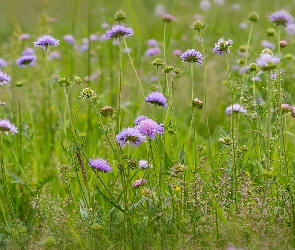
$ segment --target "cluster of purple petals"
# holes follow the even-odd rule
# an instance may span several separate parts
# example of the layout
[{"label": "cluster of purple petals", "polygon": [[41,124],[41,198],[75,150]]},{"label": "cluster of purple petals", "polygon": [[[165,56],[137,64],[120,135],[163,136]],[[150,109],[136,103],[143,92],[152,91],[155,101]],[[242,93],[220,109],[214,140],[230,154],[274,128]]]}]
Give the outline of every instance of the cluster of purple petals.
[{"label": "cluster of purple petals", "polygon": [[112,38],[117,38],[122,37],[126,38],[134,34],[133,30],[132,29],[121,24],[116,24],[112,26],[111,29],[107,30],[105,34],[105,38],[107,39]]},{"label": "cluster of purple petals", "polygon": [[182,62],[198,63],[200,64],[202,63],[203,57],[201,53],[200,52],[193,49],[189,49],[180,56],[182,60]]},{"label": "cluster of purple petals", "polygon": [[59,40],[56,39],[49,35],[42,35],[44,36],[39,37],[35,43],[34,41],[34,46],[36,47],[40,47],[45,50],[49,45],[55,46],[55,47],[59,45]]},{"label": "cluster of purple petals", "polygon": [[22,51],[22,55],[25,56],[30,56],[35,54],[35,52],[33,48],[28,47],[26,48]]},{"label": "cluster of purple petals", "polygon": [[61,54],[60,53],[56,51],[52,51],[48,56],[49,61],[50,60],[59,59],[61,58]]},{"label": "cluster of purple petals", "polygon": [[10,81],[10,77],[4,72],[1,70],[0,71],[0,85],[5,85],[6,84]]},{"label": "cluster of purple petals", "polygon": [[240,104],[232,104],[234,105],[229,105],[231,106],[227,107],[225,113],[228,114],[232,114],[234,112],[246,113],[247,111],[247,110],[243,108]]},{"label": "cluster of purple petals", "polygon": [[3,68],[7,66],[7,62],[2,58],[0,58],[0,68]]},{"label": "cluster of purple petals", "polygon": [[89,160],[89,164],[88,164],[89,166],[94,168],[102,172],[111,172],[112,170],[112,168],[110,167],[108,162],[101,158],[97,158],[99,159],[91,159]]},{"label": "cluster of purple petals", "polygon": [[145,97],[145,102],[147,102],[161,106],[164,106],[162,107],[167,108],[167,98],[160,92],[153,92],[149,94],[148,94],[146,98]]},{"label": "cluster of purple petals", "polygon": [[138,116],[134,121],[134,124],[137,125],[142,121],[149,118],[145,117],[147,116],[142,115]]},{"label": "cluster of purple petals", "polygon": [[164,132],[164,126],[163,124],[159,124],[153,120],[148,118],[147,118],[138,123],[135,128],[138,129],[138,130],[142,135],[147,136],[151,139],[153,140],[155,138],[156,134],[163,134]]},{"label": "cluster of purple petals", "polygon": [[230,49],[229,49],[230,47],[233,43],[233,41],[229,39],[230,40],[226,41],[222,38],[218,40],[216,44],[215,42],[215,47],[213,48],[213,52],[217,54],[218,55],[224,55],[225,53],[229,54],[230,53]]},{"label": "cluster of purple petals", "polygon": [[145,53],[146,56],[149,57],[157,55],[161,53],[161,52],[160,48],[156,47],[151,47],[153,48],[148,48]]},{"label": "cluster of purple petals", "polygon": [[0,120],[0,132],[2,132],[6,134],[8,134],[8,132],[11,132],[13,134],[18,133],[18,129],[15,125],[11,124],[9,120],[5,118]]},{"label": "cluster of purple petals", "polygon": [[122,147],[126,145],[126,143],[130,143],[129,144],[134,146],[134,148],[135,148],[143,142],[145,141],[145,136],[141,133],[140,133],[138,129],[134,127],[129,127],[124,129],[116,136],[116,138],[117,142],[121,145],[119,146]]},{"label": "cluster of purple petals", "polygon": [[135,188],[136,188],[148,182],[146,181],[148,180],[143,179],[139,179],[135,181],[132,186]]},{"label": "cluster of purple petals", "polygon": [[260,54],[256,61],[257,65],[261,67],[263,70],[267,70],[272,68],[276,66],[280,61],[280,59],[276,57],[269,54]]},{"label": "cluster of purple petals", "polygon": [[23,55],[25,56],[21,56],[20,58],[16,60],[16,64],[20,67],[25,66],[33,66],[35,65],[36,57],[35,55]]},{"label": "cluster of purple petals", "polygon": [[30,34],[22,34],[19,36],[19,40],[21,41],[30,39],[31,35],[30,37]]},{"label": "cluster of purple petals", "polygon": [[269,16],[269,21],[273,23],[277,26],[281,25],[286,27],[294,23],[294,18],[290,15],[288,11],[284,10],[280,10],[273,13]]},{"label": "cluster of purple petals", "polygon": [[149,39],[147,42],[148,46],[150,47],[154,47],[158,46],[158,42],[154,39]]},{"label": "cluster of purple petals", "polygon": [[69,34],[64,36],[63,37],[64,41],[65,41],[70,44],[72,45],[75,44],[75,40],[73,36],[74,35]]}]

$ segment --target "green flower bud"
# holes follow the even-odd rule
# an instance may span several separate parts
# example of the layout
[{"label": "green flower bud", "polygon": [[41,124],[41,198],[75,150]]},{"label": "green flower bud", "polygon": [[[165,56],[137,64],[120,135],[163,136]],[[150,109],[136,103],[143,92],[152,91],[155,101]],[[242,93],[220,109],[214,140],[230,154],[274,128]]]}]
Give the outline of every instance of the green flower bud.
[{"label": "green flower bud", "polygon": [[273,37],[276,33],[275,29],[273,28],[268,28],[266,31],[266,35],[270,37]]},{"label": "green flower bud", "polygon": [[207,26],[200,20],[196,20],[191,27],[195,30],[199,31],[205,28]]},{"label": "green flower bud", "polygon": [[127,19],[127,18],[126,14],[122,11],[120,10],[121,11],[117,11],[115,14],[115,21],[120,22],[118,23],[123,22]]},{"label": "green flower bud", "polygon": [[255,63],[251,63],[249,66],[248,71],[251,72],[257,72],[258,70],[258,65]]},{"label": "green flower bud", "polygon": [[249,20],[255,23],[258,23],[259,17],[258,13],[255,12],[251,12],[249,15],[248,20]]}]

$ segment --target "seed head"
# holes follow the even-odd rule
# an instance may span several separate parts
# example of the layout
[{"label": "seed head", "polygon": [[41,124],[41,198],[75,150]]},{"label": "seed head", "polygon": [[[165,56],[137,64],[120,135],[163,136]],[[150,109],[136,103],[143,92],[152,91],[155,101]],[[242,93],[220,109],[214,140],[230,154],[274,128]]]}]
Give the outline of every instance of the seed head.
[{"label": "seed head", "polygon": [[158,67],[164,64],[164,62],[159,58],[154,59],[151,63],[152,63],[152,64],[157,66]]},{"label": "seed head", "polygon": [[121,10],[119,12],[118,10],[115,14],[115,21],[120,22],[118,23],[124,22],[127,18],[126,14]]},{"label": "seed head", "polygon": [[251,63],[248,68],[248,71],[252,73],[253,72],[257,72],[258,70],[258,65],[255,63]]},{"label": "seed head", "polygon": [[175,20],[175,17],[171,15],[166,13],[167,14],[163,14],[162,17],[162,21],[166,23],[169,23]]},{"label": "seed head", "polygon": [[81,93],[81,96],[86,98],[93,99],[97,99],[97,95],[96,95],[95,91],[94,91],[89,88],[84,88]]},{"label": "seed head", "polygon": [[81,77],[75,76],[74,78],[74,82],[79,85],[83,82],[82,81]]},{"label": "seed head", "polygon": [[205,28],[207,26],[200,20],[196,20],[191,27],[195,30],[199,31]]},{"label": "seed head", "polygon": [[100,110],[100,114],[105,117],[114,117],[115,113],[115,109],[110,106],[106,106],[104,107]]},{"label": "seed head", "polygon": [[68,77],[62,77],[56,80],[60,85],[62,87],[66,87],[70,85],[71,81]]},{"label": "seed head", "polygon": [[279,46],[282,48],[284,48],[288,46],[288,42],[284,40],[283,40],[279,42]]},{"label": "seed head", "polygon": [[249,15],[248,20],[252,21],[250,22],[258,23],[259,17],[258,13],[254,12],[251,12]]},{"label": "seed head", "polygon": [[270,37],[271,37],[275,36],[276,32],[274,28],[268,28],[266,31],[266,35]]},{"label": "seed head", "polygon": [[191,106],[192,108],[203,109],[204,105],[202,101],[197,98],[193,99],[191,102]]}]

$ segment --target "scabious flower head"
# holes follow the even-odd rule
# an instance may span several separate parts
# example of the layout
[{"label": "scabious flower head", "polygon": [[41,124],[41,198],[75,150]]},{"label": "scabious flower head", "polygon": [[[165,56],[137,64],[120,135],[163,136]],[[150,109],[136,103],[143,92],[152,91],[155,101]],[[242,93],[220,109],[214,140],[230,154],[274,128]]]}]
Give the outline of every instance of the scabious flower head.
[{"label": "scabious flower head", "polygon": [[7,66],[7,62],[2,58],[0,58],[0,68],[6,67]]},{"label": "scabious flower head", "polygon": [[158,46],[158,42],[154,39],[149,39],[147,42],[148,46],[150,47],[154,47]]},{"label": "scabious flower head", "polygon": [[74,44],[75,42],[74,36],[70,34],[63,36],[64,41],[65,41],[70,44]]},{"label": "scabious flower head", "polygon": [[175,17],[169,14],[166,13],[162,15],[162,21],[168,23],[169,23],[175,20]]},{"label": "scabious flower head", "polygon": [[251,63],[248,68],[248,70],[250,73],[255,72],[259,71],[258,70],[258,65],[255,63]]},{"label": "scabious flower head", "polygon": [[281,25],[286,27],[294,23],[294,18],[290,15],[288,11],[284,10],[280,10],[273,13],[269,16],[269,21],[273,23],[277,26]]},{"label": "scabious flower head", "polygon": [[120,38],[122,37],[126,38],[134,34],[132,28],[127,27],[121,24],[116,24],[112,26],[112,28],[106,31],[105,36],[106,39],[113,38]]},{"label": "scabious flower head", "polygon": [[233,42],[233,41],[229,39],[230,40],[226,41],[222,38],[218,40],[216,44],[215,42],[215,47],[213,48],[213,52],[217,54],[218,55],[224,55],[225,53],[229,54],[230,53],[230,49],[228,49],[232,46]]},{"label": "scabious flower head", "polygon": [[97,97],[97,96],[96,92],[89,88],[84,88],[80,94],[81,94],[81,98],[82,97],[93,99],[96,99]]},{"label": "scabious flower head", "polygon": [[102,172],[111,172],[112,170],[112,169],[109,165],[109,163],[105,160],[101,158],[97,158],[99,159],[89,159],[89,164],[88,164],[89,166],[98,170]]},{"label": "scabious flower head", "polygon": [[55,46],[55,47],[59,45],[59,40],[58,40],[53,37],[49,35],[44,35],[40,37],[39,37],[35,43],[34,41],[34,46],[37,47],[39,46],[40,47],[45,50],[50,45]]},{"label": "scabious flower head", "polygon": [[6,84],[11,80],[9,76],[4,72],[1,70],[0,71],[0,85],[2,85]]},{"label": "scabious flower head", "polygon": [[11,132],[13,134],[18,133],[18,129],[15,125],[11,124],[9,120],[5,118],[4,119],[0,119],[0,130],[1,134],[2,132],[6,134],[8,134],[8,132]]},{"label": "scabious flower head", "polygon": [[178,49],[177,49],[173,51],[172,50],[172,54],[175,56],[181,56],[182,55],[182,51]]},{"label": "scabious flower head", "polygon": [[270,37],[272,37],[276,34],[276,30],[273,28],[268,28],[266,31],[266,35]]},{"label": "scabious flower head", "polygon": [[138,124],[143,120],[148,119],[146,116],[142,115],[138,116],[134,121],[134,124],[137,125]]},{"label": "scabious flower head", "polygon": [[292,107],[288,104],[281,104],[281,106],[282,107],[278,108],[282,110],[282,113],[285,113],[283,114],[287,113],[292,112]]},{"label": "scabious flower head", "polygon": [[151,63],[156,66],[158,67],[164,64],[164,62],[159,58],[155,58],[157,59],[154,59]]},{"label": "scabious flower head", "polygon": [[191,102],[191,106],[192,108],[203,109],[204,105],[202,101],[197,98],[193,99]]},{"label": "scabious flower head", "polygon": [[159,124],[155,121],[151,119],[147,118],[138,123],[135,128],[138,129],[138,130],[142,135],[147,136],[151,139],[153,140],[155,138],[156,134],[163,134],[164,132],[164,126],[163,124]]},{"label": "scabious flower head", "polygon": [[145,141],[145,136],[136,128],[132,127],[128,127],[128,128],[123,129],[116,137],[117,142],[121,145],[119,146],[122,147],[126,145],[126,143],[128,143],[134,146],[134,148],[135,148],[143,142]]},{"label": "scabious flower head", "polygon": [[145,102],[148,102],[156,105],[163,106],[165,108],[167,108],[167,98],[160,92],[153,92],[149,94],[148,94],[146,98],[145,97]]},{"label": "scabious flower head", "polygon": [[295,24],[290,24],[292,25],[287,25],[287,27],[285,27],[285,30],[287,34],[291,35],[295,34]]},{"label": "scabious flower head", "polygon": [[259,17],[258,13],[254,12],[251,12],[248,17],[248,21],[249,20],[253,22],[258,23]]},{"label": "scabious flower head", "polygon": [[149,57],[157,55],[161,53],[161,51],[158,47],[154,47],[152,48],[148,48],[145,53],[146,56]]},{"label": "scabious flower head", "polygon": [[123,22],[127,19],[127,16],[121,9],[119,12],[118,10],[115,14],[115,21],[120,22],[118,23]]},{"label": "scabious flower head", "polygon": [[113,107],[109,106],[107,106],[103,107],[100,111],[100,114],[105,117],[113,117],[115,114],[115,109]]},{"label": "scabious flower head", "polygon": [[211,5],[210,1],[206,0],[202,0],[201,2],[200,0],[199,6],[202,10],[206,11],[210,9]]},{"label": "scabious flower head", "polygon": [[280,61],[280,59],[274,56],[267,53],[265,54],[260,54],[259,59],[258,57],[256,61],[258,66],[264,71],[269,70],[276,67]]},{"label": "scabious flower head", "polygon": [[272,43],[266,40],[262,40],[261,43],[261,45],[265,48],[274,49],[275,47],[276,46]]},{"label": "scabious flower head", "polygon": [[190,27],[193,28],[195,30],[199,31],[205,28],[206,26],[201,20],[198,20],[194,21],[193,25]]},{"label": "scabious flower head", "polygon": [[201,64],[203,59],[203,57],[201,53],[200,52],[193,49],[189,49],[180,56],[182,60],[182,62],[197,63]]},{"label": "scabious flower head", "polygon": [[48,60],[60,59],[61,58],[61,54],[60,53],[56,51],[52,51],[48,56]]},{"label": "scabious flower head", "polygon": [[132,186],[135,188],[136,188],[148,182],[146,181],[148,180],[143,179],[139,179],[137,180],[136,180]]},{"label": "scabious flower head", "polygon": [[247,110],[243,108],[240,104],[234,104],[232,105],[228,107],[227,107],[225,112],[226,114],[230,114],[234,112],[234,113],[238,113],[238,112],[242,113],[246,113],[247,111]]},{"label": "scabious flower head", "polygon": [[36,57],[35,55],[24,55],[26,56],[22,56],[18,59],[17,59],[16,63],[19,67],[24,66],[33,66],[35,65]]},{"label": "scabious flower head", "polygon": [[35,54],[35,52],[33,48],[28,47],[26,48],[22,51],[22,55],[24,56],[28,55],[27,56],[31,55],[30,56]]},{"label": "scabious flower head", "polygon": [[279,46],[282,48],[284,48],[288,46],[288,42],[284,40],[282,40],[279,42]]},{"label": "scabious flower head", "polygon": [[138,168],[142,169],[146,169],[148,166],[148,161],[144,160],[139,160],[138,164]]}]

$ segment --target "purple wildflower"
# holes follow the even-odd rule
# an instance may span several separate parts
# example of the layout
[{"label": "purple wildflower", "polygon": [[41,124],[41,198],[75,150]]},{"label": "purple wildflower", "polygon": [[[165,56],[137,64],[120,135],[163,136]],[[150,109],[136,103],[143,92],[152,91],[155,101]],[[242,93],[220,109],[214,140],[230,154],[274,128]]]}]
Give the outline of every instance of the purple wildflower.
[{"label": "purple wildflower", "polygon": [[203,59],[203,57],[201,53],[200,52],[193,49],[189,49],[180,56],[182,60],[182,62],[197,63],[201,64]]},{"label": "purple wildflower", "polygon": [[230,48],[233,43],[233,41],[229,39],[230,40],[226,41],[222,38],[220,38],[217,42],[216,44],[215,42],[215,47],[213,48],[213,52],[218,55],[224,55],[225,53],[229,54],[230,52],[229,48]]},{"label": "purple wildflower", "polygon": [[65,41],[70,44],[74,44],[75,42],[74,36],[70,34],[63,36],[64,41]]},{"label": "purple wildflower", "polygon": [[28,34],[21,34],[19,37],[20,42],[21,41],[30,39],[31,36]]},{"label": "purple wildflower", "polygon": [[138,125],[134,128],[138,129],[138,130],[142,135],[147,136],[151,139],[153,140],[155,138],[156,134],[163,134],[164,132],[164,126],[163,124],[159,124],[155,121],[151,119],[147,118],[138,123]]},{"label": "purple wildflower", "polygon": [[40,47],[45,50],[46,50],[49,45],[51,45],[55,46],[55,47],[59,45],[59,40],[56,39],[49,35],[44,35],[40,37],[39,37],[37,41],[35,43],[34,41],[34,46],[37,47],[39,46]]},{"label": "purple wildflower", "polygon": [[134,34],[133,30],[132,29],[121,24],[114,24],[111,29],[107,30],[105,35],[106,39],[113,38],[118,38],[122,37],[126,38]]},{"label": "purple wildflower", "polygon": [[0,68],[6,67],[7,66],[7,62],[2,58],[0,58]]},{"label": "purple wildflower", "polygon": [[231,114],[233,112],[239,113],[238,112],[242,113],[246,113],[247,111],[247,110],[243,108],[240,104],[234,104],[230,106],[226,108],[226,109],[225,113],[227,114]]},{"label": "purple wildflower", "polygon": [[161,51],[158,47],[154,47],[152,48],[148,48],[145,53],[146,56],[148,57],[156,55],[161,53]]},{"label": "purple wildflower", "polygon": [[27,56],[30,55],[30,56],[35,54],[35,52],[33,48],[27,47],[27,48],[23,50],[22,54],[23,56]]},{"label": "purple wildflower", "polygon": [[162,15],[162,21],[168,23],[169,23],[175,20],[175,17],[169,14],[166,13]]},{"label": "purple wildflower", "polygon": [[13,134],[18,133],[18,129],[15,125],[11,124],[9,120],[5,118],[0,120],[0,132],[2,132],[6,134],[8,134],[8,132],[11,132]]},{"label": "purple wildflower", "polygon": [[291,35],[295,34],[295,24],[290,24],[292,25],[287,25],[287,27],[285,29],[287,33],[287,34]]},{"label": "purple wildflower", "polygon": [[56,59],[60,59],[61,58],[61,54],[60,53],[56,51],[52,51],[48,56],[48,59],[51,60]]},{"label": "purple wildflower", "polygon": [[259,59],[258,57],[256,61],[258,66],[260,66],[262,70],[267,71],[265,70],[269,70],[277,66],[277,65],[280,61],[280,59],[276,57],[269,54],[260,54]]},{"label": "purple wildflower", "polygon": [[261,43],[261,45],[265,48],[274,49],[275,47],[276,46],[272,43],[266,40],[262,40]]},{"label": "purple wildflower", "polygon": [[175,56],[181,56],[182,55],[182,51],[178,49],[175,50],[171,53]]},{"label": "purple wildflower", "polygon": [[293,107],[292,107],[288,104],[281,104],[281,107],[280,106],[279,111],[281,108],[282,111],[282,113],[287,113],[292,112],[293,114],[292,110],[293,112]]},{"label": "purple wildflower", "polygon": [[142,169],[146,169],[148,166],[148,161],[144,160],[139,160],[138,164],[138,168]]},{"label": "purple wildflower", "polygon": [[148,180],[143,179],[139,179],[137,180],[136,180],[132,186],[135,188],[136,188],[148,182],[146,181]]},{"label": "purple wildflower", "polygon": [[145,97],[145,102],[147,102],[161,106],[164,106],[162,107],[167,108],[167,98],[160,92],[153,92],[149,94],[148,94],[146,98]]},{"label": "purple wildflower", "polygon": [[286,27],[294,23],[294,18],[290,15],[288,11],[284,10],[280,10],[273,13],[269,16],[269,21],[273,23],[277,26],[281,25]]},{"label": "purple wildflower", "polygon": [[1,70],[0,71],[0,85],[2,85],[6,84],[10,81],[10,77],[4,72]]},{"label": "purple wildflower", "polygon": [[147,42],[148,46],[150,47],[154,47],[158,46],[158,42],[154,39],[149,39]]},{"label": "purple wildflower", "polygon": [[37,56],[31,55],[24,55],[26,56],[22,56],[18,59],[17,59],[16,63],[19,67],[24,66],[33,66],[35,65],[36,57]]},{"label": "purple wildflower", "polygon": [[202,0],[199,4],[199,6],[202,10],[206,11],[210,9],[211,5],[210,1],[206,0]]},{"label": "purple wildflower", "polygon": [[93,168],[97,169],[102,172],[111,172],[112,170],[112,169],[109,165],[109,163],[101,158],[97,158],[99,159],[89,159],[89,163],[88,165]]},{"label": "purple wildflower", "polygon": [[95,34],[90,34],[89,39],[91,41],[99,41],[100,39],[99,35]]},{"label": "purple wildflower", "polygon": [[142,121],[142,120],[149,119],[145,116],[143,115],[138,116],[134,121],[135,126],[136,125]]},{"label": "purple wildflower", "polygon": [[129,127],[124,129],[116,136],[116,138],[117,142],[121,145],[119,146],[121,147],[125,146],[127,142],[135,147],[135,148],[143,142],[145,141],[145,136],[136,128]]}]

